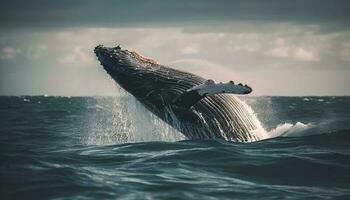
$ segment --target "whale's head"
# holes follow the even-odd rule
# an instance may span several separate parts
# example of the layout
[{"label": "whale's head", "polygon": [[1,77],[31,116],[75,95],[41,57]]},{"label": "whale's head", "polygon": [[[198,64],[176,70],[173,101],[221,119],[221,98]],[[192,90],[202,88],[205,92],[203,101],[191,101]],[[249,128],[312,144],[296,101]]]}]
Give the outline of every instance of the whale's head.
[{"label": "whale's head", "polygon": [[[156,87],[156,83],[154,80],[156,76],[152,75],[152,72],[159,68],[159,64],[155,61],[151,59],[145,57],[140,54],[133,51],[129,51],[125,49],[122,49],[119,45],[115,47],[108,47],[101,45],[95,47],[94,51],[98,59],[103,67],[112,78],[121,86],[136,97],[138,93],[149,92],[148,90]],[[149,88],[145,88],[145,85],[151,86]],[[142,86],[142,90],[140,89]]]},{"label": "whale's head", "polygon": [[153,67],[151,66],[159,64],[151,59],[145,57],[138,53],[133,51],[129,51],[125,49],[122,49],[119,45],[115,47],[106,47],[102,45],[99,45],[95,47],[94,51],[97,57],[101,64],[108,73],[112,75],[121,74],[125,76],[131,75],[131,74],[141,70],[146,70]]}]

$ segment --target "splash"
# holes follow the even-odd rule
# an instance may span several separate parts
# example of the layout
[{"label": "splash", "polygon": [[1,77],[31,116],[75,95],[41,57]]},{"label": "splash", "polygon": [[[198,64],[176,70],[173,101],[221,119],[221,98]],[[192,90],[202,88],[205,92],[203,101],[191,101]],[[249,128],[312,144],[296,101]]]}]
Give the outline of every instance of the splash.
[{"label": "splash", "polygon": [[[182,134],[163,121],[152,113],[147,110],[143,105],[130,95],[127,96],[128,100],[122,102],[126,104],[124,106],[128,109],[129,115],[124,117],[130,118],[132,124],[131,128],[130,137],[131,141],[137,141],[135,142],[144,141],[155,141],[153,140],[162,141],[177,141],[186,138]],[[169,118],[174,118],[170,111]],[[178,121],[175,118],[174,121]]]},{"label": "splash", "polygon": [[270,138],[270,136],[267,132],[263,127],[255,112],[253,110],[248,104],[238,98],[236,98],[241,104],[245,109],[251,117],[254,123],[257,127],[256,129],[252,131],[254,135],[256,135],[258,139],[259,137],[261,141],[262,140]]},{"label": "splash", "polygon": [[[274,128],[268,131],[267,130],[263,128],[262,124],[258,118],[257,114],[253,111],[252,107],[248,105],[245,101],[242,100],[242,103],[250,114],[250,115],[254,116],[253,119],[257,121],[254,122],[259,125],[257,126],[259,127],[256,131],[256,135],[258,136],[263,140],[278,137],[289,137],[302,136],[307,134],[309,130],[315,128],[316,126],[310,123],[306,124],[305,124],[301,122],[296,122],[295,124],[289,123],[283,123],[278,125]],[[275,109],[275,108],[270,105],[267,107],[263,107],[264,109],[259,111],[263,112],[269,116],[277,116],[278,114]],[[306,101],[310,101],[310,99],[305,98],[302,100]]]},{"label": "splash", "polygon": [[311,124],[305,124],[301,122],[298,122],[294,124],[288,123],[279,124],[276,128],[271,130],[268,132],[269,138],[273,138],[283,136],[296,136],[305,135],[302,133],[304,133],[308,130],[314,126]]},{"label": "splash", "polygon": [[95,98],[96,102],[91,102],[93,112],[86,113],[89,117],[87,128],[87,136],[83,139],[83,143],[91,145],[106,145],[141,142],[156,141],[176,141],[186,139],[183,135],[175,129],[150,112],[139,102],[132,96],[121,90],[120,93],[121,95],[115,98]]},{"label": "splash", "polygon": [[[303,136],[307,135],[312,134],[318,130],[323,130],[330,124],[328,120],[317,124],[313,123],[301,123],[303,122],[287,123],[288,122],[281,123],[267,129],[261,130],[260,133],[262,133],[262,140],[267,139],[279,137],[294,137]],[[264,103],[260,104],[257,98],[243,98],[242,100],[247,107],[246,107],[255,117],[259,121],[260,125],[262,124],[258,118],[258,116],[263,117],[265,122],[270,121],[276,121],[276,117],[280,116],[280,108],[273,105],[273,102],[271,101],[271,97],[262,97]],[[312,101],[312,99],[306,97],[301,100],[306,101]],[[259,115],[257,115],[249,105],[252,105]]]}]

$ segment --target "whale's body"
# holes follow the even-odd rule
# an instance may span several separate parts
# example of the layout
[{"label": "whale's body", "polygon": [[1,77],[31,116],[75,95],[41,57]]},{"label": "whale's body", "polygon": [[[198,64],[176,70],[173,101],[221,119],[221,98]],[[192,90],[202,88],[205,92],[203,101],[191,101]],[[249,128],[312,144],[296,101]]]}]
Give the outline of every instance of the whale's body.
[{"label": "whale's body", "polygon": [[[208,87],[206,86],[211,84],[203,78],[193,74],[173,69],[159,64],[134,52],[123,50],[119,47],[111,48],[104,47],[100,45],[95,48],[95,52],[103,67],[120,86],[130,93],[148,109],[160,118],[181,132],[189,139],[205,139],[218,138],[238,142],[247,142],[256,141],[261,139],[257,133],[261,127],[241,101],[237,99],[234,95],[217,92],[211,92],[214,94],[209,95],[212,88],[220,89],[230,85],[215,85]],[[249,93],[251,90],[248,86],[236,85],[232,83],[237,90],[244,89],[243,93]]]}]

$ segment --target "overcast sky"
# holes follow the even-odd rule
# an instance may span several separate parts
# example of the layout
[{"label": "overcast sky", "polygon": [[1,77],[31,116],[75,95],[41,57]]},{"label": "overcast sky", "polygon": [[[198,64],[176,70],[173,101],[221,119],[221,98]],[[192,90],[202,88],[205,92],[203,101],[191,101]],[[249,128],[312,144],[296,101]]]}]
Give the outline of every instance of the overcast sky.
[{"label": "overcast sky", "polygon": [[168,1],[164,0],[142,1],[93,1],[85,0],[77,1],[67,0],[53,1],[41,0],[37,1],[19,0],[0,1],[0,95],[37,95],[41,94],[56,95],[115,95],[119,93],[115,84],[103,70],[93,53],[93,49],[97,44],[114,45],[120,44],[124,48],[135,50],[164,64],[210,78],[222,81],[233,80],[252,86],[254,95],[350,95],[350,1],[317,0],[229,1],[192,1],[186,0]]}]

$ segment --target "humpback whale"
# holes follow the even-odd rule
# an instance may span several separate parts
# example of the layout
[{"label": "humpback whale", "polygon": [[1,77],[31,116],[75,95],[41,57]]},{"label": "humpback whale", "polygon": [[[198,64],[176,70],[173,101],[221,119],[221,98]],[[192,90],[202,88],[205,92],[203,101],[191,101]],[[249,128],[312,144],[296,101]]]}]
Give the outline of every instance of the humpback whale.
[{"label": "humpback whale", "polygon": [[98,59],[105,70],[120,86],[135,97],[143,105],[150,111],[167,123],[174,127],[190,139],[223,139],[228,141],[241,142],[252,142],[262,139],[258,132],[262,129],[260,123],[252,115],[244,104],[233,94],[250,94],[252,90],[249,86],[241,84],[236,84],[232,81],[225,83],[217,83],[212,80],[207,80],[194,74],[178,70],[165,66],[134,51],[129,51],[118,46],[114,47],[107,47],[100,45],[95,47],[94,51]]}]

